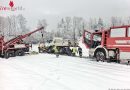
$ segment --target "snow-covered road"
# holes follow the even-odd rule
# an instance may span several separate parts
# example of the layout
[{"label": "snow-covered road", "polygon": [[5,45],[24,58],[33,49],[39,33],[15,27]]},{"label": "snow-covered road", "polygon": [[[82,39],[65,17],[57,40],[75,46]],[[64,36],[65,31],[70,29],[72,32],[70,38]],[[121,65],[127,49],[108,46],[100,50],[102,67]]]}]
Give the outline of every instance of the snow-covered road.
[{"label": "snow-covered road", "polygon": [[4,59],[0,59],[0,90],[109,90],[110,88],[121,89],[130,89],[130,66],[117,64],[113,63],[100,62],[92,61],[87,59],[81,58],[62,56],[58,58],[55,57],[55,55],[43,54],[39,54],[37,55],[9,58],[8,60]]}]

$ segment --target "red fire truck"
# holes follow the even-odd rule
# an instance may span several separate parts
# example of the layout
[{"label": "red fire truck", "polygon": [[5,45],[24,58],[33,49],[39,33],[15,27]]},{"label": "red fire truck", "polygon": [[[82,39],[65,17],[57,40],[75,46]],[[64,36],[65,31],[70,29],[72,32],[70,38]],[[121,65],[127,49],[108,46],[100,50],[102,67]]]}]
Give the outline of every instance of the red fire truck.
[{"label": "red fire truck", "polygon": [[28,52],[29,50],[29,44],[24,43],[23,40],[25,38],[36,32],[40,31],[44,29],[44,27],[40,27],[42,28],[39,28],[35,30],[24,35],[20,35],[6,42],[4,40],[4,36],[0,36],[0,56],[3,57],[8,58],[14,56],[23,56],[25,52]]},{"label": "red fire truck", "polygon": [[93,32],[88,31],[84,31],[83,38],[83,42],[88,50],[89,50],[89,56],[91,57],[95,57],[97,61],[106,61],[111,62],[109,61],[114,60],[118,62],[119,64],[121,60],[129,61],[128,62],[129,64],[130,60],[130,25],[126,25],[122,26],[118,26],[110,27],[109,29],[105,30],[101,29],[103,30],[96,30]]}]

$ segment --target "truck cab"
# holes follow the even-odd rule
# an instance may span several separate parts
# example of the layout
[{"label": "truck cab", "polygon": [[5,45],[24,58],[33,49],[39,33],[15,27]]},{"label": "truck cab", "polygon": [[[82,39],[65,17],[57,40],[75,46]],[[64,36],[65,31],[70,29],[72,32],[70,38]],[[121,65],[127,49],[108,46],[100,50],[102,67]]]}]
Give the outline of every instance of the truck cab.
[{"label": "truck cab", "polygon": [[101,60],[102,61],[106,60],[108,61],[112,60],[116,60],[120,62],[121,59],[124,59],[129,61],[130,59],[130,26],[128,25],[126,26],[122,26],[110,27],[109,29],[105,30],[99,30],[94,32],[84,31],[83,40],[83,42],[86,47],[89,51],[89,56],[93,57],[97,57],[96,58],[97,61]]}]

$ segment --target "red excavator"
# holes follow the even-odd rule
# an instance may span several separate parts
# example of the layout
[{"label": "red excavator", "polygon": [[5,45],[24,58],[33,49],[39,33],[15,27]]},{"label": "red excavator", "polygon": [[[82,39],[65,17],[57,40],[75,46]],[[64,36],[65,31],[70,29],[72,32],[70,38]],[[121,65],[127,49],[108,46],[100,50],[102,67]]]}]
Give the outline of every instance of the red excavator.
[{"label": "red excavator", "polygon": [[37,29],[24,35],[20,35],[6,42],[4,40],[4,36],[0,36],[0,56],[6,58],[12,57],[15,56],[24,56],[26,51],[27,53],[29,50],[29,46],[30,48],[29,44],[24,43],[23,40],[24,38],[28,37],[32,34],[36,32],[41,31],[45,28],[43,27],[41,27]]}]

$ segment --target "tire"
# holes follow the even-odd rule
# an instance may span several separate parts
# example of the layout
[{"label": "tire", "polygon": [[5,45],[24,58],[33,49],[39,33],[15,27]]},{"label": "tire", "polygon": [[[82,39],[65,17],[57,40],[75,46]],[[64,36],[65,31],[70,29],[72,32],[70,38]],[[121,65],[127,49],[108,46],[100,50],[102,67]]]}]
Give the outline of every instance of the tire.
[{"label": "tire", "polygon": [[9,57],[15,57],[15,55],[14,51],[8,51]]},{"label": "tire", "polygon": [[117,60],[117,63],[120,63],[120,60]]},{"label": "tire", "polygon": [[24,48],[26,49],[23,51],[28,52],[29,52],[29,47],[26,47],[28,48]]},{"label": "tire", "polygon": [[106,60],[109,64],[111,61],[110,57],[109,59]]},{"label": "tire", "polygon": [[96,53],[96,61],[103,61],[103,63],[106,59],[106,56],[104,51],[102,50],[98,50]]},{"label": "tire", "polygon": [[38,49],[39,53],[41,53],[41,48],[39,46]]},{"label": "tire", "polygon": [[9,55],[8,50],[6,53],[5,51],[4,58],[8,59],[9,57]]},{"label": "tire", "polygon": [[15,53],[16,56],[24,56],[25,54],[26,53],[22,50],[17,50]]},{"label": "tire", "polygon": [[128,61],[128,65],[130,65],[130,61]]}]

